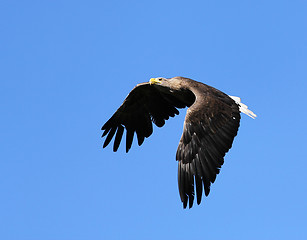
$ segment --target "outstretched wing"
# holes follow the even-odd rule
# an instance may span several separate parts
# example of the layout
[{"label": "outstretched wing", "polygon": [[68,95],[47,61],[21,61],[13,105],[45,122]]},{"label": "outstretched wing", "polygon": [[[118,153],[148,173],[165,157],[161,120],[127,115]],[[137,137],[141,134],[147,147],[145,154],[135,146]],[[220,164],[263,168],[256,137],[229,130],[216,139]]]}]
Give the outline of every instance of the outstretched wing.
[{"label": "outstretched wing", "polygon": [[187,114],[185,120],[183,133],[176,154],[176,158],[179,162],[178,171],[178,181],[180,196],[183,203],[183,207],[186,208],[188,202],[191,209],[194,199],[194,185],[196,185],[197,204],[200,204],[202,196],[202,187],[204,187],[205,195],[208,196],[210,189],[210,185],[214,182],[219,171],[224,162],[224,157],[226,153],[231,148],[234,138],[237,134],[240,120],[240,114],[238,105],[227,95],[213,88],[206,94],[202,94],[196,102],[187,110]]},{"label": "outstretched wing", "polygon": [[138,146],[142,144],[145,138],[149,137],[153,131],[152,121],[156,126],[161,127],[165,124],[165,120],[169,119],[169,117],[173,117],[180,112],[176,109],[186,107],[186,104],[171,94],[163,93],[153,86],[148,83],[141,83],[136,86],[128,95],[121,106],[119,108],[107,122],[103,125],[101,129],[104,130],[102,137],[107,136],[103,145],[105,148],[109,143],[115,134],[115,138],[113,148],[114,153],[118,149],[123,135],[124,129],[126,129],[126,152],[128,152],[131,147],[134,135],[136,133],[138,142]]}]

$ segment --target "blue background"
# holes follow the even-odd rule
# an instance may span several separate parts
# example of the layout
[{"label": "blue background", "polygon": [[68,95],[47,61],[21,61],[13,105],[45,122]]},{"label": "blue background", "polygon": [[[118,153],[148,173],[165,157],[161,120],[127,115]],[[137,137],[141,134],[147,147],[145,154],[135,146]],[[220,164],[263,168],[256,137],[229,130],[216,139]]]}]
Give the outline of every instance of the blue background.
[{"label": "blue background", "polygon": [[[0,82],[0,136],[0,233],[1,239],[223,239],[307,239],[306,123],[307,51],[307,1],[199,1],[21,1],[0,2]],[[255,120],[243,115],[238,134],[209,196],[189,210],[183,210],[177,187],[177,164],[175,154],[182,130],[185,110],[178,116],[168,121],[162,129],[155,128],[152,136],[139,148],[135,142],[127,155],[122,144],[117,153],[113,153],[111,146],[103,150],[100,127],[115,111],[136,84],[160,76],[167,77],[184,76],[209,84],[231,95],[239,96],[259,117]]]}]

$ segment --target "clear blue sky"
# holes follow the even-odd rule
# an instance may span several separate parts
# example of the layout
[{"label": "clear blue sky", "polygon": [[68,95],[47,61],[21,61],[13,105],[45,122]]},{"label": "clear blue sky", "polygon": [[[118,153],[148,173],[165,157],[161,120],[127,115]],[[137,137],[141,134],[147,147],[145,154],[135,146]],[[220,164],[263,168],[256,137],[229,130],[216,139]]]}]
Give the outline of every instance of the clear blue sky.
[{"label": "clear blue sky", "polygon": [[[306,157],[307,139],[306,123],[307,57],[307,1],[166,1],[4,1],[0,3],[0,108],[1,114],[0,123],[0,233],[1,239],[17,240],[24,239],[64,240],[69,239],[209,239],[215,240],[265,239],[307,239],[307,161]],[[169,77],[185,76],[211,85],[231,95],[239,96],[259,116],[255,121],[243,115],[239,132],[208,198],[203,199],[202,204],[183,211],[177,187],[177,164],[175,154],[181,133],[185,110],[161,129],[155,128],[152,136],[139,148],[136,143],[127,155],[122,145],[117,153],[113,153],[111,146],[103,150],[100,128],[119,106],[130,91],[137,84],[159,76]]]}]

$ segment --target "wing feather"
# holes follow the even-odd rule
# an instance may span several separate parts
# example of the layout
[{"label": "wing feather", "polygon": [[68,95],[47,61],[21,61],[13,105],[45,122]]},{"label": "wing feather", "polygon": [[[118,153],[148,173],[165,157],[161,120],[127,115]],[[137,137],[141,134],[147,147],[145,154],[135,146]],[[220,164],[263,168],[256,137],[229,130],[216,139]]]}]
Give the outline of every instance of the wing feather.
[{"label": "wing feather", "polygon": [[[238,105],[227,95],[220,92],[214,92],[214,94],[202,94],[188,110],[185,120],[183,133],[176,154],[176,158],[179,162],[178,169],[179,167],[178,183],[181,200],[184,208],[189,204],[190,209],[192,207],[194,199],[194,184],[195,182],[197,204],[200,204],[202,196],[202,186],[204,189],[205,195],[208,196],[210,191],[210,185],[215,182],[216,178],[220,171],[220,169],[224,162],[224,157],[231,147],[238,130],[240,118],[239,109]],[[189,172],[187,177],[182,173],[187,171]],[[196,94],[196,100],[197,98],[197,91]]]},{"label": "wing feather", "polygon": [[109,144],[115,133],[117,129],[117,127],[113,127],[113,129],[112,127],[108,134],[104,143],[103,147],[105,147]]},{"label": "wing feather", "polygon": [[113,151],[116,152],[120,144],[120,140],[121,141],[124,129],[125,128],[121,125],[119,125],[116,133],[114,142]]}]

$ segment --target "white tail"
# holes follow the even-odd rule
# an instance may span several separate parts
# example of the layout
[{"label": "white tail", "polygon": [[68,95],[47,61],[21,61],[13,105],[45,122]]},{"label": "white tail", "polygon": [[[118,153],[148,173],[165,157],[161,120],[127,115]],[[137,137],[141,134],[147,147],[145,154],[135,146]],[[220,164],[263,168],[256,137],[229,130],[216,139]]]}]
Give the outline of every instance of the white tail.
[{"label": "white tail", "polygon": [[245,114],[254,119],[258,116],[252,112],[252,111],[248,109],[248,106],[242,103],[241,102],[241,98],[233,96],[230,96],[239,106],[240,113],[241,112]]}]

